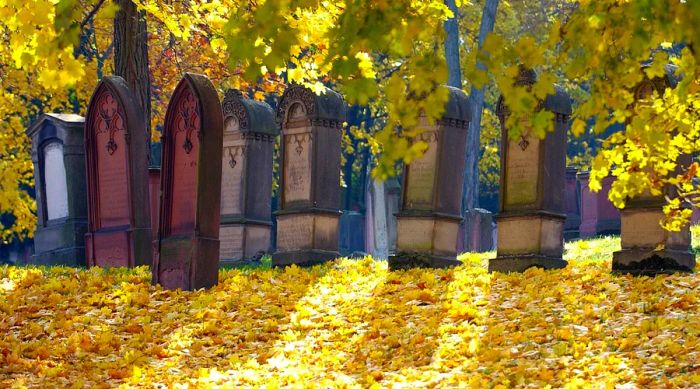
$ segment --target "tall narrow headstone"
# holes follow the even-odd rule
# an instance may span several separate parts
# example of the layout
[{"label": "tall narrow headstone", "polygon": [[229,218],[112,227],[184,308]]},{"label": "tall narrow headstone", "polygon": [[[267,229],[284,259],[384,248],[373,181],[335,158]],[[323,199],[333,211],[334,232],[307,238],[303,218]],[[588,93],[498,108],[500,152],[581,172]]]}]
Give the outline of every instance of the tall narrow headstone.
[{"label": "tall narrow headstone", "polygon": [[158,229],[160,206],[160,175],[161,153],[161,142],[157,143],[151,143],[150,152],[150,159],[148,172],[149,174],[149,199],[151,214],[150,221],[151,219],[151,228],[154,238],[157,236]]},{"label": "tall narrow headstone", "polygon": [[[567,263],[562,259],[564,223],[566,218],[565,202],[566,142],[570,115],[572,111],[569,96],[563,88],[555,84],[555,94],[547,97],[543,103],[543,108],[554,113],[554,131],[546,135],[545,139],[540,139],[526,131],[516,139],[510,139],[505,124],[509,113],[502,96],[499,102],[497,111],[502,127],[501,179],[500,190],[500,211],[497,217],[498,228],[497,247],[497,258],[489,260],[489,271],[523,271],[530,267],[555,268],[564,268]],[[532,85],[537,81],[534,71],[523,70],[518,81],[522,85]]]},{"label": "tall narrow headstone", "polygon": [[587,238],[600,235],[616,235],[620,233],[620,212],[608,198],[608,194],[611,188],[613,177],[609,176],[603,179],[601,184],[602,188],[597,192],[592,192],[589,187],[590,172],[586,171],[577,172],[577,180],[580,191],[580,211],[581,219],[579,229],[579,234],[581,238]]},{"label": "tall narrow headstone", "polygon": [[161,193],[159,232],[157,241],[158,251],[153,268],[153,282],[161,284],[164,288],[188,290],[210,287],[218,282],[219,243],[223,117],[217,93],[209,79],[202,75],[187,73],[176,88],[170,101],[166,114],[162,140]]},{"label": "tall narrow headstone", "polygon": [[454,161],[461,161],[466,150],[467,131],[470,118],[470,109],[467,96],[461,89],[446,87],[450,93],[442,118],[433,124],[423,117],[421,127],[425,129],[415,140],[426,142],[428,147],[423,156],[405,166],[403,176],[403,192],[401,200],[401,208],[397,216],[397,244],[396,253],[389,257],[389,268],[393,270],[420,267],[440,268],[454,266],[462,263],[456,259],[458,231],[462,219],[460,215],[464,166]]},{"label": "tall narrow headstone", "polygon": [[106,76],[98,84],[88,106],[85,127],[85,139],[88,197],[88,232],[85,236],[87,260],[88,266],[116,267],[131,267],[152,264],[152,244],[150,204],[148,181],[148,134],[139,105],[123,78],[116,76]]},{"label": "tall narrow headstone", "polygon": [[30,263],[38,265],[52,265],[85,266],[85,242],[84,237],[87,230],[87,196],[85,170],[85,152],[83,132],[84,126],[84,117],[72,114],[58,114],[51,113],[43,115],[25,131],[32,141],[32,159],[35,175],[37,214],[37,224],[34,241],[35,254],[31,258]]},{"label": "tall narrow headstone", "polygon": [[[643,194],[635,198],[627,200],[625,208],[621,212],[621,250],[613,253],[612,270],[616,272],[643,275],[652,275],[662,273],[689,272],[693,270],[696,264],[695,255],[690,252],[691,236],[688,224],[678,232],[664,230],[659,223],[664,216],[663,209],[665,202],[664,196],[652,196],[648,190]],[[667,87],[675,87],[677,81],[674,75],[675,67],[668,65],[666,69],[666,76],[652,79],[646,79],[639,84],[634,91],[635,101],[637,102],[652,95],[655,91],[662,96]],[[680,155],[677,160],[679,171],[683,166],[688,167],[692,159],[687,155]],[[673,198],[675,189],[669,186],[665,190],[666,194]]]},{"label": "tall narrow headstone", "polygon": [[286,90],[282,97],[277,110],[277,120],[282,126],[280,187],[281,203],[277,216],[277,249],[272,258],[272,266],[299,265],[311,265],[339,257],[338,246],[340,207],[341,131],[345,117],[345,103],[339,94],[328,89],[320,96],[303,86],[293,85]]},{"label": "tall narrow headstone", "polygon": [[564,238],[567,240],[577,239],[580,235],[579,231],[581,223],[580,200],[580,191],[578,182],[576,177],[577,173],[577,169],[574,167],[567,167],[566,170],[565,197],[566,219],[564,230]]},{"label": "tall narrow headstone", "polygon": [[270,239],[272,222],[271,203],[274,142],[279,133],[279,128],[275,122],[275,113],[268,104],[243,97],[239,90],[228,90],[223,101],[224,122],[221,199],[220,264],[228,264],[261,256],[270,250]]}]

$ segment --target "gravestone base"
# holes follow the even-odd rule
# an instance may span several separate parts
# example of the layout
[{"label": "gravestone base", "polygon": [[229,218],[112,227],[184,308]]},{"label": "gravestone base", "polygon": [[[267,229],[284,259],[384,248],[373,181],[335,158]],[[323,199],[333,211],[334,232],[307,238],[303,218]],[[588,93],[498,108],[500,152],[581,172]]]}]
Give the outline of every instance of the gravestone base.
[{"label": "gravestone base", "polygon": [[80,267],[85,266],[85,263],[81,261],[81,258],[85,258],[85,248],[83,247],[74,246],[74,247],[63,248],[55,250],[32,255],[30,264],[38,266],[61,266]]},{"label": "gravestone base", "polygon": [[306,250],[283,252],[279,252],[272,255],[272,267],[285,267],[293,264],[302,267],[308,267],[324,263],[328,261],[333,260],[340,257],[340,253],[336,251],[329,251],[314,249]]},{"label": "gravestone base", "polygon": [[511,255],[499,256],[489,261],[488,272],[523,272],[532,267],[537,267],[545,269],[559,269],[567,267],[567,262],[560,257],[550,256],[535,254],[518,254],[516,255]]},{"label": "gravestone base", "polygon": [[31,256],[30,264],[35,265],[46,265],[50,266],[59,265],[78,267],[86,266],[86,250],[84,244],[84,235],[87,228],[87,223],[79,221],[69,221],[37,229],[34,240],[35,254]]},{"label": "gravestone base", "polygon": [[489,260],[489,271],[510,272],[521,272],[531,267],[539,267],[547,269],[566,268],[567,262],[563,260],[563,236],[565,215],[542,211],[530,212],[502,214],[498,217],[498,247],[497,258]]},{"label": "gravestone base", "polygon": [[571,214],[566,215],[567,218],[565,223],[564,232],[564,240],[567,241],[578,239],[581,237],[580,228],[581,219],[577,215]]},{"label": "gravestone base", "polygon": [[456,259],[455,257],[430,255],[422,253],[408,252],[401,252],[394,255],[389,256],[388,261],[389,270],[405,270],[413,268],[432,268],[436,269],[441,268],[447,268],[462,265],[462,262]]},{"label": "gravestone base", "polygon": [[153,267],[159,271],[153,274],[158,278],[153,281],[162,285],[164,289],[179,289],[188,291],[212,287],[218,283],[218,272],[219,240],[199,236],[195,237],[190,236],[167,237],[160,241],[160,251],[154,262],[158,265]]},{"label": "gravestone base", "polygon": [[669,249],[657,250],[646,248],[631,248],[621,250],[613,253],[612,270],[614,273],[638,275],[647,275],[652,276],[658,274],[671,274],[679,272],[692,272],[696,264],[695,255],[687,251]]},{"label": "gravestone base", "polygon": [[220,228],[220,266],[229,266],[244,263],[251,263],[259,260],[270,251],[271,222],[262,222],[245,220],[235,224],[222,224]]},{"label": "gravestone base", "polygon": [[[122,229],[108,231],[100,231],[85,234],[86,251],[88,266],[113,267],[129,267],[151,265],[151,258],[143,258],[135,257],[135,253],[143,253],[151,249],[151,230],[148,228],[135,228],[126,230]],[[133,248],[133,251],[129,251],[128,248]]]}]

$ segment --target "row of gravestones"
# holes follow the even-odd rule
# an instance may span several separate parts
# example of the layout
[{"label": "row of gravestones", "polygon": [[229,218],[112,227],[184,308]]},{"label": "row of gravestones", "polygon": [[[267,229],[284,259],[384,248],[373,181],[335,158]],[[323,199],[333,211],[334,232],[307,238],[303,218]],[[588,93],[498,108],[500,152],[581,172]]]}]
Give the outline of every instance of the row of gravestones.
[{"label": "row of gravestones", "polygon": [[[238,92],[227,93],[222,107],[209,79],[188,73],[174,91],[165,119],[160,180],[154,180],[159,183],[159,201],[149,191],[147,133],[131,92],[120,77],[106,77],[95,90],[84,125],[84,150],[81,145],[83,124],[76,116],[48,114],[28,130],[33,140],[33,161],[41,179],[37,179],[39,220],[35,243],[37,263],[70,263],[80,256],[80,240],[84,234],[87,266],[132,266],[152,263],[153,280],[168,288],[196,289],[216,284],[220,257],[249,256],[269,246],[273,143],[281,124],[281,204],[277,216],[277,249],[272,258],[273,265],[310,265],[338,257],[341,130],[346,115],[342,96],[332,91],[317,95],[302,86],[291,86],[283,95],[275,115],[267,104],[246,99]],[[529,267],[560,268],[567,264],[562,258],[566,215],[565,192],[566,181],[565,146],[571,106],[569,96],[559,87],[542,104],[555,115],[555,130],[543,140],[525,134],[516,140],[508,138],[505,123],[508,112],[501,98],[497,111],[502,124],[501,198],[498,219],[497,257],[489,262],[490,271],[522,271]],[[467,96],[460,89],[448,88],[449,98],[441,121],[420,123],[425,130],[417,138],[429,145],[424,155],[404,168],[403,186],[397,221],[397,249],[389,260],[390,269],[456,266],[463,170],[453,166],[464,156],[470,113]],[[693,269],[695,259],[689,252],[689,232],[669,233],[659,229],[660,198],[648,198],[637,207],[627,208],[622,215],[622,251],[616,253],[612,269],[639,273]],[[535,82],[534,72],[524,72],[518,81],[529,85]],[[87,223],[81,222],[80,203],[87,196]],[[148,204],[160,203],[156,224]],[[654,250],[662,239],[666,251]],[[77,173],[85,169],[86,179]],[[150,233],[154,223],[158,234]]]}]

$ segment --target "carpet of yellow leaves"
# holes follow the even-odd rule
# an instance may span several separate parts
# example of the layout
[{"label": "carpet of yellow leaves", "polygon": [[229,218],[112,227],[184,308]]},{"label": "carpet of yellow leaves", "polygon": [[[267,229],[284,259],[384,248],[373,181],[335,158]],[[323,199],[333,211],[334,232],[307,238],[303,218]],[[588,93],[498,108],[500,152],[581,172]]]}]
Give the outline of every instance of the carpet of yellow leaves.
[{"label": "carpet of yellow leaves", "polygon": [[568,244],[569,267],[560,271],[529,270],[523,274],[488,274],[485,269],[486,255],[464,255],[464,265],[450,270],[416,270],[388,273],[385,261],[343,260],[312,268],[221,270],[219,286],[206,291],[186,292],[162,290],[149,284],[149,270],[0,267],[0,387],[238,387],[242,386],[361,387],[508,387],[513,386],[606,387],[695,386],[700,386],[700,278],[699,273],[639,278],[609,274],[611,252],[619,246],[619,239],[607,238]]}]

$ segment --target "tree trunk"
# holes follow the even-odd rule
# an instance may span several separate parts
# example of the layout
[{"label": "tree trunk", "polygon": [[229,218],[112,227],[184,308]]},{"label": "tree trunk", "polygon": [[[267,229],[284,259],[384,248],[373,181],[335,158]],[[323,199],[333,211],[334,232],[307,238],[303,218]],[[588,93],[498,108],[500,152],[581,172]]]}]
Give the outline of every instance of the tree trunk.
[{"label": "tree trunk", "polygon": [[458,9],[455,0],[445,0],[445,3],[453,13],[454,17],[445,21],[444,28],[446,33],[445,48],[445,54],[448,70],[448,85],[454,87],[461,89],[461,74],[459,54],[459,40]]},{"label": "tree trunk", "polygon": [[[478,164],[480,152],[480,141],[481,119],[484,100],[484,88],[478,89],[472,85],[469,98],[472,111],[471,120],[469,125],[466,156],[462,206],[465,214],[466,233],[465,244],[470,250],[474,249],[473,244],[474,239],[469,236],[470,228],[471,214],[474,208],[478,207],[479,189]],[[478,47],[481,49],[488,34],[493,31],[496,13],[499,1],[497,0],[486,0],[484,6],[478,39]],[[477,68],[484,69],[484,65],[477,61]]]},{"label": "tree trunk", "polygon": [[114,17],[114,53],[115,75],[122,76],[135,95],[141,107],[146,125],[148,139],[150,140],[151,103],[150,98],[150,77],[148,55],[147,26],[144,12],[139,12],[135,4],[130,0],[114,0],[121,7]]}]

